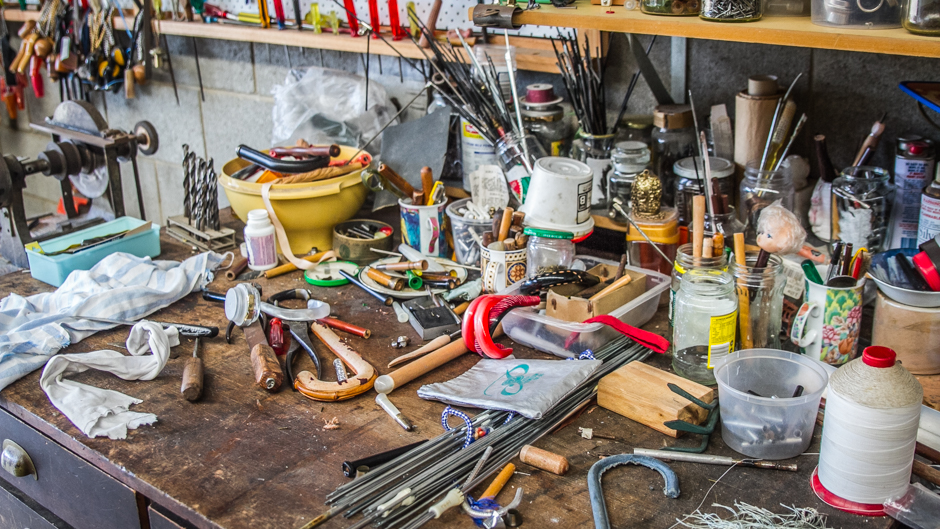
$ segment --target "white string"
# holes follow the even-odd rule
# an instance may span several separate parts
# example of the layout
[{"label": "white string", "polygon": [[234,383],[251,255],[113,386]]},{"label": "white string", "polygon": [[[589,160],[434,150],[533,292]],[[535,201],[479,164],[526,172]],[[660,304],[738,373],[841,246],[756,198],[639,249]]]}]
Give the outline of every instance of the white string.
[{"label": "white string", "polygon": [[686,515],[681,519],[677,519],[676,523],[667,529],[673,529],[684,522],[687,519],[694,514],[695,511],[699,511],[704,504],[708,497],[711,492],[718,483],[734,468],[740,463],[736,462],[728,468],[713,484],[708,490],[704,496],[701,502],[691,514]]},{"label": "white string", "polygon": [[230,268],[234,263],[235,256],[233,252],[229,251],[222,254],[222,263],[224,263],[227,255],[231,260],[228,265],[224,266],[219,266],[218,270],[226,270]]}]

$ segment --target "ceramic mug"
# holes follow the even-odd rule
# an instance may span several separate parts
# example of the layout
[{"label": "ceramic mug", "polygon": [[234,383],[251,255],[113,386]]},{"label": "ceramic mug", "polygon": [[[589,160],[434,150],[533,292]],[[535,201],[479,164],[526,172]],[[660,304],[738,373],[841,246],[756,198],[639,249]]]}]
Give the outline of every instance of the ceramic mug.
[{"label": "ceramic mug", "polygon": [[401,220],[401,230],[403,242],[425,255],[443,257],[448,257],[448,249],[445,237],[444,214],[446,203],[429,206],[414,206],[410,198],[399,200]]},{"label": "ceramic mug", "polygon": [[527,275],[527,257],[525,248],[509,251],[502,251],[481,247],[481,273],[484,293],[496,293],[517,282],[524,280]]},{"label": "ceramic mug", "polygon": [[854,287],[842,288],[829,287],[805,280],[804,302],[793,319],[790,337],[792,342],[800,348],[802,353],[833,365],[841,365],[857,356],[863,300],[864,277]]}]

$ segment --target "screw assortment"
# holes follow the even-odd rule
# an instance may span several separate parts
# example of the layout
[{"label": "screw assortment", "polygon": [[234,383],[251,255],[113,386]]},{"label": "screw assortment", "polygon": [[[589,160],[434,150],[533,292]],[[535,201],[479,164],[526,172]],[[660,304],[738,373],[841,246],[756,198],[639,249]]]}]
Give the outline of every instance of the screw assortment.
[{"label": "screw assortment", "polygon": [[751,21],[760,19],[762,15],[762,4],[761,0],[703,0],[700,16],[705,19],[720,20]]}]

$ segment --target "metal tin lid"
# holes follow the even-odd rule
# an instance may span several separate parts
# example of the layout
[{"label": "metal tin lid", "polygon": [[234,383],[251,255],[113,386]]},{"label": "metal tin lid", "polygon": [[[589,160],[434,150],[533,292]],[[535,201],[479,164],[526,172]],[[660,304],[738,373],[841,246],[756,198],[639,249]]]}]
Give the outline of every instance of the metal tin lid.
[{"label": "metal tin lid", "polygon": [[527,227],[523,230],[525,235],[533,236],[542,238],[557,239],[574,239],[574,233],[559,231]]},{"label": "metal tin lid", "polygon": [[573,178],[584,178],[593,176],[593,172],[589,166],[582,162],[568,158],[562,157],[545,157],[537,160],[535,166],[552,175]]},{"label": "metal tin lid", "polygon": [[[704,162],[700,157],[686,157],[675,162],[673,169],[675,175],[683,178],[698,179],[705,179]],[[714,178],[721,178],[730,176],[734,174],[735,168],[734,164],[730,161],[726,159],[712,156],[709,160],[712,176]]]},{"label": "metal tin lid", "polygon": [[653,123],[657,128],[673,129],[677,129],[693,127],[694,123],[690,105],[659,105],[654,109]]}]

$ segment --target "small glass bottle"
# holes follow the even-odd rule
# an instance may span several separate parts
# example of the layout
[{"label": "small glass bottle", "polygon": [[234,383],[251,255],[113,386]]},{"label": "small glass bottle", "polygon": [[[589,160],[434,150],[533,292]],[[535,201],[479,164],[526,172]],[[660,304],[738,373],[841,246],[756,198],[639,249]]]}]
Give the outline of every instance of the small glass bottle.
[{"label": "small glass bottle", "polygon": [[[705,179],[704,162],[700,157],[694,156],[681,159],[674,164],[673,169],[675,176],[675,206],[679,214],[679,226],[686,226],[690,224],[692,219],[692,196],[706,194],[704,183]],[[719,196],[726,195],[729,200],[733,199],[735,188],[735,182],[733,177],[735,170],[734,164],[730,161],[722,158],[710,157],[709,161],[712,174],[712,183],[715,193]]]},{"label": "small glass bottle", "polygon": [[763,0],[702,0],[700,18],[711,21],[730,22],[747,22],[760,20],[763,13]]},{"label": "small glass bottle", "polygon": [[771,255],[766,267],[756,268],[757,252],[746,256],[747,266],[740,266],[734,261],[730,262],[729,272],[735,279],[739,303],[739,349],[761,348],[780,349],[780,337],[784,292],[787,280],[782,259],[775,255]]},{"label": "small glass bottle", "polygon": [[677,374],[704,385],[715,385],[713,369],[719,360],[734,350],[737,319],[738,299],[734,291],[734,278],[727,272],[716,270],[691,270],[682,277],[679,291],[676,297],[674,323],[673,342],[674,348],[672,366]]},{"label": "small glass bottle", "polygon": [[641,0],[640,3],[641,12],[647,14],[677,16],[694,16],[699,14],[700,5],[698,0]]},{"label": "small glass bottle", "polygon": [[856,250],[863,247],[874,253],[886,251],[885,244],[889,239],[890,217],[894,199],[894,186],[889,182],[891,174],[886,170],[881,168],[868,166],[853,166],[843,170],[839,178],[834,181],[831,189],[832,235],[832,245],[837,241],[853,244]]},{"label": "small glass bottle", "polygon": [[668,310],[668,314],[670,329],[673,329],[674,321],[675,300],[680,287],[682,277],[690,270],[718,270],[723,271],[727,270],[728,264],[728,254],[723,252],[717,257],[704,257],[696,259],[692,256],[693,243],[688,243],[678,247],[676,254],[675,264],[672,270],[670,297]]},{"label": "small glass bottle", "polygon": [[903,8],[902,13],[902,26],[908,31],[915,34],[929,36],[940,36],[940,3],[936,0],[908,0],[902,3]]},{"label": "small glass bottle", "polygon": [[613,167],[608,176],[608,199],[607,203],[608,215],[615,223],[626,225],[627,221],[613,206],[613,198],[620,198],[623,203],[623,208],[626,212],[630,211],[631,190],[636,177],[646,169],[650,161],[650,151],[646,144],[635,141],[624,141],[616,144],[611,157]]},{"label": "small glass bottle", "polygon": [[756,236],[757,222],[762,210],[780,199],[782,207],[793,212],[795,200],[795,192],[792,177],[787,169],[769,170],[758,170],[759,161],[751,161],[746,165],[744,177],[740,184],[739,207],[739,218],[746,225],[745,240],[747,244],[756,244]]},{"label": "small glass bottle", "polygon": [[660,177],[663,187],[663,203],[669,206],[675,205],[675,181],[674,166],[675,162],[683,158],[692,156],[697,153],[697,138],[694,127],[691,109],[688,105],[659,105],[654,112],[654,126],[651,137],[652,172]]},{"label": "small glass bottle", "polygon": [[918,227],[918,237],[917,242],[918,246],[940,235],[940,164],[937,164],[935,178],[924,190],[921,196],[921,204],[920,217]]},{"label": "small glass bottle", "polygon": [[579,128],[572,143],[570,157],[588,165],[593,170],[592,209],[607,206],[606,176],[611,167],[611,153],[616,135],[611,134],[597,135],[588,134]]},{"label": "small glass bottle", "polygon": [[662,255],[653,248],[632,224],[628,227],[627,238],[628,255],[631,266],[657,271],[666,275],[671,273],[679,240],[676,209],[663,207],[660,218],[654,218],[642,217],[635,215],[635,210],[630,212],[631,218],[669,259],[663,259]]},{"label": "small glass bottle", "polygon": [[534,166],[535,161],[547,156],[540,142],[531,134],[525,134],[521,140],[517,135],[512,132],[508,132],[496,142],[496,152],[500,166],[506,176],[506,180],[512,193],[520,202],[524,202],[531,174],[529,168]]},{"label": "small glass bottle", "polygon": [[526,96],[520,97],[521,112],[525,127],[531,134],[535,135],[548,155],[567,157],[570,150],[571,136],[569,124],[565,117],[565,113],[560,104],[563,99],[555,96],[552,85],[543,83],[537,83],[527,86]]},{"label": "small glass bottle", "polygon": [[527,253],[527,261],[528,277],[534,277],[541,274],[561,271],[569,269],[573,264],[576,252],[576,248],[573,240],[573,233],[526,227],[523,233],[529,237],[526,249]]},{"label": "small glass bottle", "polygon": [[733,248],[733,238],[735,233],[744,233],[747,227],[737,219],[734,206],[728,206],[728,213],[715,213],[714,222],[711,216],[706,210],[705,217],[705,237],[713,237],[717,233],[722,233],[724,240],[724,244],[726,248]]}]

